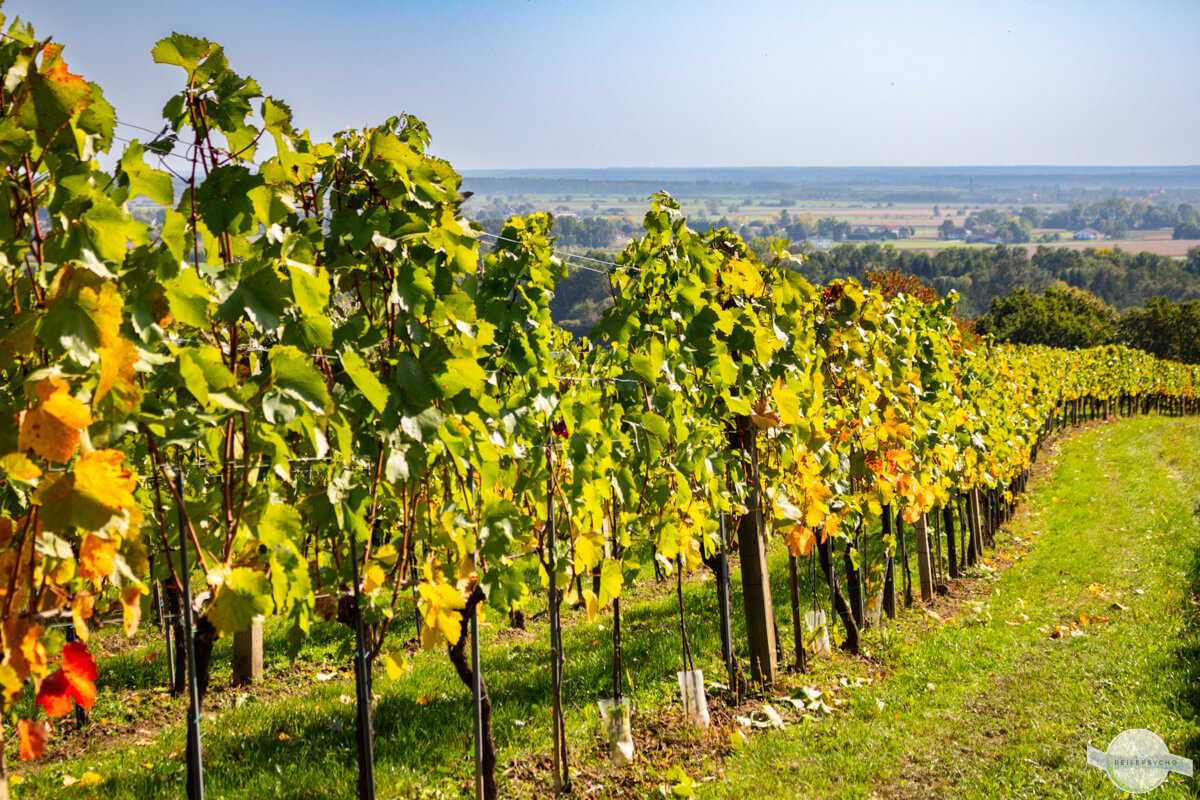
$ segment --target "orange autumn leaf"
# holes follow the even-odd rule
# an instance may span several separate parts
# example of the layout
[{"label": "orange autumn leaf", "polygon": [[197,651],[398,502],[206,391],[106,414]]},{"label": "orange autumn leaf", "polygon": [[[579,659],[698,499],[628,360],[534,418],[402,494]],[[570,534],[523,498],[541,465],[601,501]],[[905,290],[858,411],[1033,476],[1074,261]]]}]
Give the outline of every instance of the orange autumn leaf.
[{"label": "orange autumn leaf", "polygon": [[792,556],[799,557],[808,556],[816,542],[815,534],[808,527],[794,527],[784,532],[785,541]]},{"label": "orange autumn leaf", "polygon": [[85,537],[79,553],[79,574],[86,578],[98,579],[107,577],[113,572],[113,561],[118,544],[112,540],[104,538],[94,533],[88,533]]},{"label": "orange autumn leaf", "polygon": [[50,734],[50,723],[45,720],[33,721],[21,719],[17,722],[20,739],[19,755],[22,760],[31,760],[41,757],[45,752],[47,740]]},{"label": "orange autumn leaf", "polygon": [[[24,654],[25,637],[30,626],[26,620],[11,617],[3,622],[4,638],[6,649],[2,665],[12,670],[16,680],[21,681],[30,677],[30,666]],[[43,663],[42,670],[46,669]]]},{"label": "orange autumn leaf", "polygon": [[76,633],[80,639],[85,642],[89,639],[90,630],[86,622],[93,614],[96,600],[95,595],[87,591],[76,594],[71,603],[72,617]]},{"label": "orange autumn leaf", "polygon": [[97,289],[83,285],[78,292],[78,302],[95,326],[99,337],[99,343],[102,348],[113,348],[121,341],[120,332],[122,317],[122,299],[117,287],[111,283],[104,283]]},{"label": "orange autumn leaf", "polygon": [[767,398],[763,396],[754,401],[752,405],[751,420],[761,429],[767,430],[781,426],[782,422],[780,416],[775,411],[771,410]]},{"label": "orange autumn leaf", "polygon": [[21,412],[18,439],[18,449],[22,451],[32,450],[37,455],[50,461],[67,462],[75,452],[80,442],[80,431],[91,425],[92,419],[86,405],[69,394],[69,385],[63,380],[50,378],[42,381],[35,387],[41,403],[34,409]]},{"label": "orange autumn leaf", "polygon": [[121,593],[121,599],[123,614],[123,623],[125,635],[130,638],[137,632],[141,617],[141,602],[142,590],[136,586],[126,586]]},{"label": "orange autumn leaf", "polygon": [[901,449],[891,449],[886,452],[885,456],[894,471],[909,470],[913,467],[914,461],[912,454],[905,450]]},{"label": "orange autumn leaf", "polygon": [[89,105],[92,98],[91,88],[85,79],[80,76],[70,72],[67,63],[60,57],[64,45],[49,43],[43,47],[42,73],[44,77],[58,84],[64,89],[68,90],[75,100],[71,111],[77,111]]},{"label": "orange autumn leaf", "polygon": [[141,398],[141,392],[136,382],[134,366],[140,358],[135,346],[127,340],[119,339],[111,346],[100,347],[101,371],[99,381],[91,403],[94,409],[112,389],[115,407],[126,414],[133,409]]},{"label": "orange autumn leaf", "polygon": [[48,658],[45,646],[42,640],[44,629],[39,625],[32,625],[25,630],[21,640],[21,654],[30,672],[34,674],[42,674],[47,668]]},{"label": "orange autumn leaf", "polygon": [[123,467],[124,454],[117,450],[107,449],[84,454],[74,466],[74,489],[111,510],[117,511],[134,506],[133,492],[136,487],[136,480],[132,473]]}]

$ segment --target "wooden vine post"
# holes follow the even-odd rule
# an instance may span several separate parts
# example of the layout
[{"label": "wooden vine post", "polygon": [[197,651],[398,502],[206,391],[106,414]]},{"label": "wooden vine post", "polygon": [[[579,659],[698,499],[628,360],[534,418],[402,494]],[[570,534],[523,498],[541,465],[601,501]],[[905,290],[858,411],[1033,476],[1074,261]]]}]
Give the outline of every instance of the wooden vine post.
[{"label": "wooden vine post", "polygon": [[947,545],[947,560],[950,579],[957,579],[960,575],[956,550],[954,519],[954,501],[950,498],[941,510]]},{"label": "wooden vine post", "polygon": [[923,602],[930,602],[933,598],[933,569],[927,529],[928,522],[926,516],[923,512],[913,524],[915,537],[921,597]]},{"label": "wooden vine post", "polygon": [[767,558],[757,447],[757,428],[748,416],[740,415],[736,418],[737,445],[742,454],[750,487],[748,512],[742,516],[737,528],[739,550],[741,557],[742,586],[752,679],[756,684],[769,685],[775,681],[777,669],[777,646]]},{"label": "wooden vine post", "polygon": [[263,673],[263,624],[261,619],[255,619],[247,630],[234,632],[233,641],[232,681],[234,686],[243,686],[262,682]]},{"label": "wooden vine post", "polygon": [[[889,546],[887,554],[884,579],[883,610],[889,619],[896,619],[896,602],[895,569],[894,546]],[[892,515],[890,506],[883,506],[882,523],[882,534],[885,541],[893,535]]]}]

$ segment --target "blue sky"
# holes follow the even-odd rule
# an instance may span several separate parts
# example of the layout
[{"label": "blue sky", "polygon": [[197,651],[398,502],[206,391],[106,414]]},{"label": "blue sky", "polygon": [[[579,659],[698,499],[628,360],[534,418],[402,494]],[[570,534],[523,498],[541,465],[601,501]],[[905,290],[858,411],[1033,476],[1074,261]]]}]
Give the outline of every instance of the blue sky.
[{"label": "blue sky", "polygon": [[1200,2],[1141,2],[782,2],[499,0],[493,2],[358,0],[319,3],[308,0],[5,0],[0,13],[32,22],[38,33],[63,43],[70,68],[101,84],[123,120],[155,126],[165,99],[178,88],[179,71],[151,62],[152,43],[176,30],[222,42],[235,70],[256,77],[265,92],[290,102],[301,125],[323,137],[342,127],[373,124],[401,111],[417,115],[431,127],[435,151],[460,169],[617,166],[1096,165],[1200,164]]}]

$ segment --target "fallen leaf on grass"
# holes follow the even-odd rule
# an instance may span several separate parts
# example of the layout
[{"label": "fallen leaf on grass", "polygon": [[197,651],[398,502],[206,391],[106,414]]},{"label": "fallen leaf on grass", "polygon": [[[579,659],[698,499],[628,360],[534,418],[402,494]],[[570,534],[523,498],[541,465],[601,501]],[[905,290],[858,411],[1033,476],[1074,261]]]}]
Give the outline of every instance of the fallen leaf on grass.
[{"label": "fallen leaf on grass", "polygon": [[1084,636],[1085,634],[1078,628],[1073,621],[1067,625],[1060,625],[1055,627],[1049,634],[1051,639],[1063,639],[1071,637]]}]

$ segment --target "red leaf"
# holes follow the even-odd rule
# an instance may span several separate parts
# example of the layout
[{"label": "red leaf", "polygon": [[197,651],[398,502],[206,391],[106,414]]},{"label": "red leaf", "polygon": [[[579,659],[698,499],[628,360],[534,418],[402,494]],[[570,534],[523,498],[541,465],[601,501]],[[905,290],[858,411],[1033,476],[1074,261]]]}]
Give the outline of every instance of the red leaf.
[{"label": "red leaf", "polygon": [[65,646],[62,653],[63,667],[43,679],[39,685],[36,703],[42,705],[48,715],[55,718],[62,716],[72,710],[72,700],[81,707],[90,710],[94,703],[96,691],[94,683],[98,673],[94,660],[84,644],[80,642],[72,642]]},{"label": "red leaf", "polygon": [[89,710],[93,707],[96,691],[94,682],[98,676],[98,670],[90,653],[82,642],[73,642],[66,645],[63,650],[63,671],[70,684],[72,695],[77,703],[85,709]]},{"label": "red leaf", "polygon": [[50,724],[44,720],[33,722],[22,719],[17,722],[20,738],[19,756],[23,760],[30,760],[41,757],[45,753],[46,743],[50,733]]},{"label": "red leaf", "polygon": [[62,670],[57,670],[45,678],[39,683],[36,702],[44,708],[48,716],[57,718],[69,713],[72,709],[71,685]]}]

